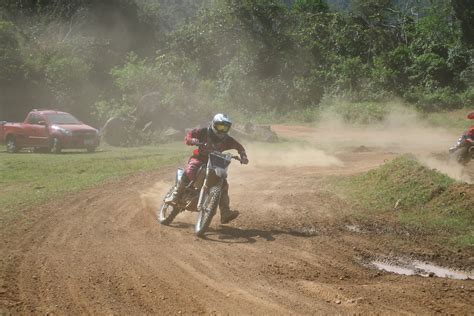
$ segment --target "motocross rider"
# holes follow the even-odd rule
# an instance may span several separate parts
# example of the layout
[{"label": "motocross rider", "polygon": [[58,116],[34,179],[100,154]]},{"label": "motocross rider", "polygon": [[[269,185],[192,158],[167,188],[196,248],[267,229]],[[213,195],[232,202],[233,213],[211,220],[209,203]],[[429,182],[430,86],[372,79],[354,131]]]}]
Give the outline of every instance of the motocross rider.
[{"label": "motocross rider", "polygon": [[[451,147],[448,151],[453,152],[464,145],[467,139],[468,139],[474,142],[474,125],[473,125],[458,139],[458,141],[455,146]],[[474,120],[474,112],[472,112],[468,115],[468,119]]]},{"label": "motocross rider", "polygon": [[[184,192],[187,185],[194,180],[200,167],[207,163],[208,157],[207,151],[214,150],[221,152],[228,150],[235,149],[239,153],[242,164],[248,164],[248,159],[244,147],[232,137],[228,133],[233,123],[228,116],[224,114],[216,114],[208,127],[194,129],[188,132],[185,138],[185,143],[190,146],[203,145],[199,148],[194,150],[192,155],[189,160],[184,172],[184,175],[178,183],[175,190],[167,203],[176,203],[181,197]],[[238,217],[239,212],[230,210],[230,201],[228,193],[228,184],[226,179],[223,185],[219,207],[221,216],[221,223],[225,224]]]}]

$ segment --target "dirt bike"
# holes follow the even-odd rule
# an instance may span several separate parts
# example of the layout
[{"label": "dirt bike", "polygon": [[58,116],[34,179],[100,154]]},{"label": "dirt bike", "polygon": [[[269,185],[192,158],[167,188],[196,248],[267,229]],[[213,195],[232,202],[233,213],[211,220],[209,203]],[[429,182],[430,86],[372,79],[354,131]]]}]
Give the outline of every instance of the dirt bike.
[{"label": "dirt bike", "polygon": [[449,150],[450,155],[450,159],[454,160],[460,164],[465,165],[472,159],[474,159],[474,141],[469,138],[463,137],[461,137],[458,141],[457,145]]},{"label": "dirt bike", "polygon": [[215,214],[220,201],[222,187],[227,176],[227,171],[232,159],[241,161],[240,157],[227,153],[223,153],[216,151],[210,151],[208,154],[208,164],[201,166],[197,173],[196,178],[187,185],[180,199],[175,203],[169,203],[165,202],[174,192],[179,181],[184,175],[184,170],[179,167],[177,171],[174,185],[165,196],[162,204],[157,215],[160,223],[164,225],[169,225],[179,213],[185,211],[198,212],[197,221],[195,225],[195,234],[199,237],[203,237],[211,222]]}]

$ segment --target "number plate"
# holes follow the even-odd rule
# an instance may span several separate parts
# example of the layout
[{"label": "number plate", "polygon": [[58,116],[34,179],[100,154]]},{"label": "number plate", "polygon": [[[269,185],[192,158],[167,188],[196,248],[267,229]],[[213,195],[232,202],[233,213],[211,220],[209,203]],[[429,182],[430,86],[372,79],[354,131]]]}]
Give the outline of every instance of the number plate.
[{"label": "number plate", "polygon": [[94,140],[86,139],[88,140],[84,140],[84,145],[93,145],[94,144]]}]

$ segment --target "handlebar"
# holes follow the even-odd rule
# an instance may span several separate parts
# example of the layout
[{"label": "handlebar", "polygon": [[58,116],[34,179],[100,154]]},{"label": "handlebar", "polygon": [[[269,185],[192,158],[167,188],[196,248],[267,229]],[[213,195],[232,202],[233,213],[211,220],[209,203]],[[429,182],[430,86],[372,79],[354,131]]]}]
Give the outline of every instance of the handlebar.
[{"label": "handlebar", "polygon": [[[240,162],[242,162],[242,160],[240,156],[236,155],[232,155],[231,158],[236,160]],[[201,148],[202,147],[206,146],[208,144],[204,143],[199,143],[195,144],[195,145]]]},{"label": "handlebar", "polygon": [[238,160],[236,161],[242,162],[242,158],[241,160],[240,156],[234,155],[233,154],[232,159]]}]

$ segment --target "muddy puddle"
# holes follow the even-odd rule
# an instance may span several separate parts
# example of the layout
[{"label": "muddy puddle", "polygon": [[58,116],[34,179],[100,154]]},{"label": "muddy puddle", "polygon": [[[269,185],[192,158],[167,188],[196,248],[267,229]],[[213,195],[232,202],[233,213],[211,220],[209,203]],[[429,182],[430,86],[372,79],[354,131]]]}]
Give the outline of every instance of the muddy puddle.
[{"label": "muddy puddle", "polygon": [[437,277],[461,280],[474,280],[474,271],[463,271],[442,267],[428,262],[406,259],[389,259],[385,260],[374,260],[368,265],[382,271],[390,272],[402,275],[416,275],[426,277]]}]

